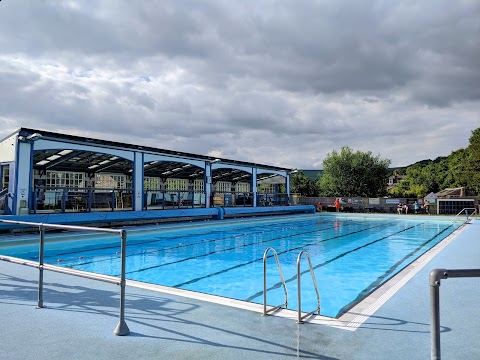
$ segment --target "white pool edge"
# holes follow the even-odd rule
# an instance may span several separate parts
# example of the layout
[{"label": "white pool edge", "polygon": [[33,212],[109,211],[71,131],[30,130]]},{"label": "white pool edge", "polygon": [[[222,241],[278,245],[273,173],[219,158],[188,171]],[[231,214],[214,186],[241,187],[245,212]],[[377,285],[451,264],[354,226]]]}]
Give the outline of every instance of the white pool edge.
[{"label": "white pool edge", "polygon": [[[448,236],[398,273],[347,312],[338,318],[333,318],[319,315],[315,315],[305,320],[305,323],[317,325],[324,325],[339,328],[344,330],[353,331],[357,329],[395,294],[439,253],[459,235],[464,230],[465,226],[461,226]],[[159,285],[146,283],[133,280],[126,280],[126,285],[147,290],[213,303],[220,305],[233,307],[245,310],[256,312],[261,316],[263,312],[263,305],[229,298]],[[296,321],[298,318],[298,312],[293,310],[282,309],[268,315],[291,319]]]}]

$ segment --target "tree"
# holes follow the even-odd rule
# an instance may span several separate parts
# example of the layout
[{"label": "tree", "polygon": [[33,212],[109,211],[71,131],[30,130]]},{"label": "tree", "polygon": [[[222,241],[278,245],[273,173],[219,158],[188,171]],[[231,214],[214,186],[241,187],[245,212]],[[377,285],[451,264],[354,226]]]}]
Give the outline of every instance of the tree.
[{"label": "tree", "polygon": [[290,179],[291,189],[292,193],[299,193],[304,196],[310,197],[311,196],[317,196],[318,194],[317,190],[315,186],[315,183],[306,176],[301,171],[297,170],[297,172],[292,175]]},{"label": "tree", "polygon": [[407,176],[400,181],[389,191],[389,195],[393,197],[410,198],[423,197],[427,194],[427,190],[425,186],[413,183],[410,177]]},{"label": "tree", "polygon": [[480,128],[475,129],[477,130],[472,131],[472,134],[469,140],[469,145],[467,148],[468,159],[467,164],[465,169],[466,175],[469,180],[468,182],[467,189],[478,195],[480,192]]},{"label": "tree", "polygon": [[411,194],[417,194],[417,196],[424,196],[430,192],[437,192],[445,188],[460,187],[465,187],[467,193],[479,195],[480,191],[480,127],[472,132],[467,148],[454,151],[447,157],[439,157],[433,161],[423,161],[407,167],[405,177],[395,188],[390,191],[390,195],[398,197],[407,197]]},{"label": "tree", "polygon": [[389,173],[389,166],[391,161],[387,159],[381,159],[380,156],[373,156],[371,152],[352,151],[348,146],[343,146],[340,152],[334,151],[328,154],[323,163],[323,167],[324,171],[322,177],[318,180],[317,185],[320,191],[323,196],[348,196],[377,197],[385,194],[386,190],[386,185]]}]

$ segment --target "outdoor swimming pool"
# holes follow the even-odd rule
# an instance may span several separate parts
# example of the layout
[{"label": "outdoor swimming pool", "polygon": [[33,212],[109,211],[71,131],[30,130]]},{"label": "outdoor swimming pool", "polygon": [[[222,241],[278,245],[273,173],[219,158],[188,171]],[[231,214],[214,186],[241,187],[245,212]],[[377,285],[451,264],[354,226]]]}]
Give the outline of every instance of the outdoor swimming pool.
[{"label": "outdoor swimming pool", "polygon": [[[434,220],[426,216],[410,217],[383,216],[379,217],[320,215],[316,214],[242,220],[230,220],[196,223],[128,228],[127,249],[127,279],[156,284],[252,302],[261,304],[263,300],[263,255],[266,248],[273,247],[277,251],[289,293],[288,309],[297,310],[297,298],[296,259],[301,250],[307,250],[311,257],[321,297],[321,316],[337,317],[458,228],[462,223]],[[118,236],[99,234],[56,234],[47,234],[45,250],[45,262],[96,273],[118,276],[120,267],[120,242]],[[35,237],[29,242],[9,241],[1,243],[0,254],[33,260],[38,260],[38,245]],[[268,305],[278,305],[284,301],[284,294],[274,259],[269,257],[267,269]],[[316,306],[316,297],[306,261],[302,263],[302,310],[311,312]]]}]

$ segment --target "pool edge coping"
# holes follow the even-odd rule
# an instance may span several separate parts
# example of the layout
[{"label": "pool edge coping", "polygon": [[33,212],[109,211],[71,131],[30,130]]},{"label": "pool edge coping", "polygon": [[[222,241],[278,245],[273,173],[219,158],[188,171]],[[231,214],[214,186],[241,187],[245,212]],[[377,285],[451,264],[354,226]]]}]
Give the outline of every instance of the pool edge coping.
[{"label": "pool edge coping", "polygon": [[[305,320],[305,324],[324,325],[350,331],[355,331],[372,315],[379,309],[422,269],[439,253],[463,232],[465,228],[465,224],[463,224],[444,239],[419,257],[353,307],[338,318],[327,317],[320,315],[313,315]],[[256,312],[261,316],[263,313],[263,304],[254,303],[208,294],[193,291],[146,283],[134,280],[126,280],[126,285],[147,290],[198,300],[241,309]],[[298,312],[294,310],[284,309],[279,310],[268,315],[297,320],[298,318]]]}]

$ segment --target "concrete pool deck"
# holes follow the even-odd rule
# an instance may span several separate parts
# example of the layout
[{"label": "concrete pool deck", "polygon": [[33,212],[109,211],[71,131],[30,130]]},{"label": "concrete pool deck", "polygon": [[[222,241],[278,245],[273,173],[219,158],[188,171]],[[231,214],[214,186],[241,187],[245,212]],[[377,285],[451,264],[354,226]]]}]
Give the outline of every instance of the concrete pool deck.
[{"label": "concrete pool deck", "polygon": [[[119,287],[113,285],[51,272],[45,272],[44,309],[36,309],[38,271],[33,268],[0,261],[0,359],[204,359],[291,359],[295,358],[328,359],[430,359],[430,293],[428,277],[430,271],[435,268],[455,269],[480,268],[480,220],[476,219],[465,227],[456,237],[354,331],[308,323],[300,325],[291,319],[274,316],[262,317],[256,312],[128,286],[125,317],[131,332],[129,336],[117,337],[112,334],[118,322]],[[441,349],[443,359],[480,359],[480,277],[442,280],[440,288],[441,310]]]}]

